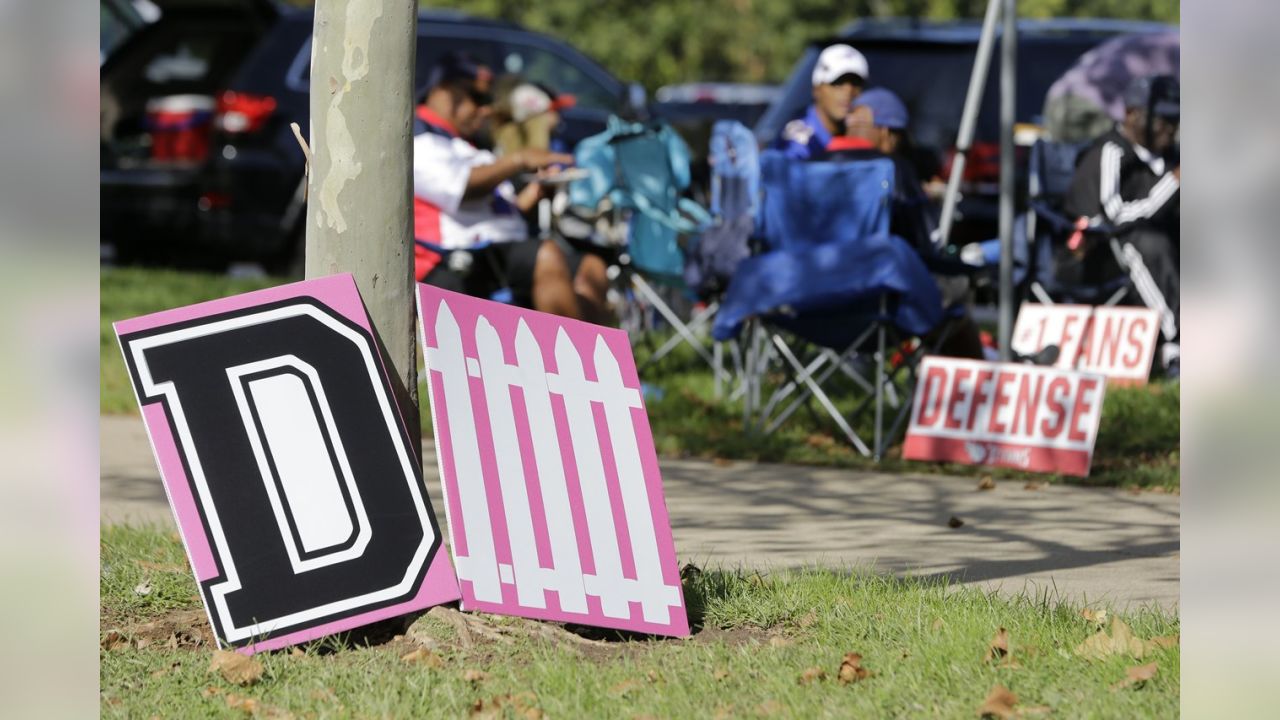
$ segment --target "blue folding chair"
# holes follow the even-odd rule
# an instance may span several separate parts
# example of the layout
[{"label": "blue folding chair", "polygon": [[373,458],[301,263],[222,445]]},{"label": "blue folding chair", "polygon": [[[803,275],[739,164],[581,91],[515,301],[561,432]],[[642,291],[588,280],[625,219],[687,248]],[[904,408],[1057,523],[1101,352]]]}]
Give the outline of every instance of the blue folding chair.
[{"label": "blue folding chair", "polygon": [[588,178],[569,184],[569,204],[584,209],[587,216],[603,205],[609,207],[615,223],[626,226],[626,244],[616,273],[627,307],[621,308],[624,316],[639,316],[650,308],[675,330],[675,335],[650,355],[645,364],[656,362],[682,343],[690,345],[720,377],[726,374],[715,362],[698,330],[708,323],[716,308],[704,308],[686,321],[672,308],[673,300],[687,300],[689,293],[683,279],[687,259],[681,238],[694,239],[710,222],[710,215],[699,205],[681,194],[690,184],[689,151],[681,138],[665,123],[630,123],[612,117],[605,132],[582,140],[575,150],[575,165],[589,171]]},{"label": "blue folding chair", "polygon": [[[886,445],[883,408],[886,397],[899,408],[898,426],[909,404],[898,400],[892,377],[886,370],[886,342],[891,335],[924,336],[942,321],[941,294],[920,257],[906,241],[888,234],[894,171],[892,160],[880,159],[838,162],[799,162],[771,149],[761,154],[762,205],[756,229],[765,251],[740,263],[723,299],[712,332],[717,340],[729,340],[749,325],[746,375],[751,385],[743,408],[749,424],[771,433],[811,397],[819,403],[853,445],[865,455],[880,458]],[[839,371],[868,394],[848,418],[840,412],[821,384]],[[761,404],[761,381],[776,358],[793,376]],[[875,411],[873,444],[869,447],[848,421],[861,415],[873,401]],[[864,375],[873,364],[872,380]],[[911,372],[912,362],[899,366]],[[911,392],[909,376],[904,391]]]}]

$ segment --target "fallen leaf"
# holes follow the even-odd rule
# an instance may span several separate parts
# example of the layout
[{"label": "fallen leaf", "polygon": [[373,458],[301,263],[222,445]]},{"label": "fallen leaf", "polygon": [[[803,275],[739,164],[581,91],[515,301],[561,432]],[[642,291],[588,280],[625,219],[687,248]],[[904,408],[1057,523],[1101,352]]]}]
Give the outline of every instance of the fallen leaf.
[{"label": "fallen leaf", "polygon": [[208,671],[218,671],[226,681],[243,686],[253,685],[261,679],[264,671],[262,664],[253,658],[234,651],[215,650]]},{"label": "fallen leaf", "polygon": [[1105,624],[1108,614],[1107,609],[1101,609],[1095,610],[1087,608],[1081,611],[1081,616],[1088,621],[1100,625]]},{"label": "fallen leaf", "polygon": [[209,698],[222,695],[225,693],[221,688],[210,686],[201,691],[202,698]]},{"label": "fallen leaf", "polygon": [[1009,655],[1008,639],[1008,632],[1005,628],[1000,627],[995,635],[989,643],[989,647],[982,661],[989,662],[993,660],[1001,660],[1005,658]]},{"label": "fallen leaf", "polygon": [[128,648],[130,644],[130,639],[117,629],[111,629],[103,637],[100,644],[103,649],[110,651],[116,651]]},{"label": "fallen leaf", "polygon": [[147,596],[152,592],[153,588],[148,580],[144,580],[143,582],[135,586],[133,590],[136,595],[143,596]]},{"label": "fallen leaf", "polygon": [[862,680],[870,676],[870,671],[862,667],[861,663],[863,656],[858,653],[849,652],[845,654],[838,674],[838,679],[841,684],[848,684]]},{"label": "fallen leaf", "polygon": [[953,529],[958,528],[964,525],[964,521],[956,516],[952,516],[948,521],[948,527]]},{"label": "fallen leaf", "polygon": [[808,685],[818,680],[826,678],[826,672],[822,668],[814,666],[804,670],[798,680],[799,685]]},{"label": "fallen leaf", "polygon": [[1033,491],[1041,490],[1045,487],[1044,483],[1036,481],[1028,481],[1024,486],[1024,490]]},{"label": "fallen leaf", "polygon": [[497,695],[487,699],[477,699],[472,705],[471,713],[474,718],[495,719],[509,717],[506,708],[513,710],[516,717],[528,720],[542,720],[544,714],[537,704],[537,696],[533,693],[528,692],[515,695]]},{"label": "fallen leaf", "polygon": [[1153,642],[1146,641],[1134,635],[1126,623],[1114,617],[1111,622],[1110,633],[1101,631],[1091,636],[1075,648],[1075,653],[1087,659],[1099,659],[1115,654],[1126,654],[1140,660],[1146,653],[1161,646]]},{"label": "fallen leaf", "polygon": [[990,476],[984,476],[976,488],[980,491],[985,491],[994,490],[996,487],[996,481]]},{"label": "fallen leaf", "polygon": [[720,467],[730,467],[734,464],[732,460],[720,457],[716,457],[712,459],[714,465]]},{"label": "fallen leaf", "polygon": [[227,706],[234,710],[240,710],[247,715],[253,715],[259,711],[259,703],[256,699],[244,697],[234,694],[227,694],[224,699]]},{"label": "fallen leaf", "polygon": [[729,671],[722,669],[718,669],[713,672],[714,679],[718,681],[722,681],[730,677]]},{"label": "fallen leaf", "polygon": [[474,684],[482,682],[486,680],[488,676],[486,672],[474,669],[466,669],[463,673],[462,678],[466,681]]},{"label": "fallen leaf", "polygon": [[140,637],[134,641],[134,647],[140,650],[149,647],[152,643],[151,639],[147,637]]},{"label": "fallen leaf", "polygon": [[818,614],[816,609],[812,609],[799,619],[797,623],[798,626],[803,629],[807,628],[815,624],[818,619]]},{"label": "fallen leaf", "polygon": [[1014,709],[1018,702],[1018,696],[1002,685],[998,684],[991,689],[989,694],[977,711],[978,716],[982,718],[992,717],[1003,720],[1015,717],[1017,713]]},{"label": "fallen leaf", "polygon": [[306,653],[300,648],[295,646],[290,652],[290,656],[295,657],[305,657]]},{"label": "fallen leaf", "polygon": [[1152,638],[1149,642],[1158,647],[1163,648],[1178,647],[1180,643],[1180,636],[1176,635],[1174,636],[1164,636]]},{"label": "fallen leaf", "polygon": [[945,622],[939,617],[934,620],[931,626],[932,630],[936,631],[940,630],[945,626]]},{"label": "fallen leaf", "polygon": [[609,690],[610,694],[616,697],[624,697],[629,695],[641,687],[641,682],[633,679],[620,682],[612,686]]},{"label": "fallen leaf", "polygon": [[663,678],[659,674],[654,671],[649,671],[646,676],[648,680],[651,684],[659,684],[663,682]]},{"label": "fallen leaf", "polygon": [[1158,670],[1157,663],[1153,662],[1148,664],[1132,667],[1127,670],[1125,679],[1112,685],[1112,691],[1123,689],[1131,686],[1136,687],[1140,687],[1155,676]]},{"label": "fallen leaf", "polygon": [[419,664],[434,669],[439,669],[445,666],[444,660],[438,655],[431,651],[424,648],[418,648],[400,657],[401,661],[407,664]]}]

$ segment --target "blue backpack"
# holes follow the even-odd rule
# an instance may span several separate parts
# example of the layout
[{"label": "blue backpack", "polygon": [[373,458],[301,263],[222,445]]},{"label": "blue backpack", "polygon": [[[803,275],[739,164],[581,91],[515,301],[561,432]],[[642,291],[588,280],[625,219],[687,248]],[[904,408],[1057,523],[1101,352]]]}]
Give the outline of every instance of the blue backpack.
[{"label": "blue backpack", "polygon": [[680,195],[690,184],[689,149],[678,134],[667,123],[630,123],[611,116],[606,131],[582,140],[575,149],[575,165],[588,171],[591,175],[568,186],[571,205],[594,209],[607,197],[616,208],[632,211],[628,251],[633,267],[661,279],[678,281],[684,269],[684,255],[678,241],[679,234],[696,235],[711,219],[702,206]]}]

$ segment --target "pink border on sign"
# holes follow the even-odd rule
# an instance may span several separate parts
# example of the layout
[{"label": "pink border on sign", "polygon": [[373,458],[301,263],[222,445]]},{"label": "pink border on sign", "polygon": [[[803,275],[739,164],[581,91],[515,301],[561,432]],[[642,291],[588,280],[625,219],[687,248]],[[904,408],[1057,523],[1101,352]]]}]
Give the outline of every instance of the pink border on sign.
[{"label": "pink border on sign", "polygon": [[[434,324],[442,302],[446,304],[460,327],[463,354],[468,358],[477,358],[474,330],[481,315],[491,323],[501,340],[505,363],[515,363],[515,335],[520,320],[526,323],[538,344],[547,375],[558,373],[554,350],[556,336],[563,329],[579,355],[587,380],[598,380],[592,354],[601,338],[618,363],[623,385],[639,394],[640,384],[627,335],[621,331],[483,300],[419,284],[420,321],[424,335],[424,350],[439,347]],[[568,523],[574,528],[583,575],[594,574],[594,558],[562,395],[550,394],[552,418],[523,417],[524,398],[518,387],[512,387],[512,401],[519,447],[502,449],[521,454],[540,567],[551,568],[547,523]],[[663,584],[677,588],[679,603],[669,607],[669,623],[663,624],[644,621],[639,602],[631,601],[629,619],[604,616],[600,598],[587,593],[587,614],[563,612],[555,590],[545,592],[545,609],[519,605],[514,584],[502,582],[502,603],[477,601],[471,581],[460,579],[464,609],[607,627],[652,634],[687,636],[689,631],[677,559],[652,434],[644,407],[630,411],[654,531]],[[475,417],[482,478],[459,478],[446,406],[443,376],[439,370],[431,370],[431,358],[428,354],[428,377],[434,430],[440,465],[452,552],[469,558],[459,494],[460,482],[483,482],[489,507],[495,557],[499,563],[511,563],[511,545],[487,414],[483,412],[484,384],[478,377],[468,377]],[[534,492],[537,463],[532,454],[529,424],[534,422],[549,423],[555,428],[568,489],[570,517],[545,518],[541,492]],[[601,404],[592,403],[625,579],[636,580],[636,570],[620,496],[619,481]]]},{"label": "pink border on sign", "polygon": [[[288,284],[156,313],[114,323],[117,337],[219,314],[301,297],[311,297],[371,334],[373,329],[352,276],[348,273]],[[181,454],[170,428],[169,418],[162,403],[154,402],[140,407],[164,486],[197,581],[202,582],[218,575],[217,563],[200,519],[200,513],[181,460]],[[246,654],[305,642],[432,606],[456,600],[461,597],[454,574],[442,542],[426,572],[418,594],[411,600],[253,643],[236,649]],[[387,362],[376,346],[374,351],[383,373],[388,373]],[[406,419],[398,406],[396,412],[402,427],[407,427]],[[430,500],[423,485],[423,498],[431,513]]]},{"label": "pink border on sign", "polygon": [[[1023,364],[1002,363],[929,355],[919,366],[909,422],[903,447],[903,458],[908,460],[952,462],[1085,477],[1089,474],[1107,385],[1105,377],[1098,373]],[[992,427],[996,392],[991,391],[993,378],[1001,375],[1012,378],[1037,377],[1044,382],[1068,381],[1070,391],[1060,399],[1062,435],[1053,438],[1017,432],[1012,426],[1014,421],[1002,425],[1004,430]],[[939,427],[938,422],[922,427],[920,418],[927,412],[941,412],[944,419],[953,404],[981,402],[978,408],[969,407],[970,421],[976,418],[984,430],[960,427]],[[1067,440],[1068,424],[1076,424],[1076,394],[1086,382],[1097,392],[1087,408],[1091,419],[1083,440]],[[1020,397],[1010,381],[1011,394],[1004,394],[999,405],[1016,412]],[[933,369],[944,368],[943,383],[930,392],[925,386]],[[985,392],[975,393],[974,388],[980,373],[988,373]],[[1049,403],[1046,391],[1039,395],[1027,394],[1037,402]],[[966,372],[966,383],[960,383],[956,370]],[[953,383],[959,386],[958,395],[952,399]]]}]

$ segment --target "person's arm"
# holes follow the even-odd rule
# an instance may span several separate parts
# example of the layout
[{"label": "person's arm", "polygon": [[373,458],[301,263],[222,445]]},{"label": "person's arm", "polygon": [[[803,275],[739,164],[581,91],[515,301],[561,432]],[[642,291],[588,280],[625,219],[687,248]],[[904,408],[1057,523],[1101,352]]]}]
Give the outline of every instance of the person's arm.
[{"label": "person's arm", "polygon": [[572,165],[574,156],[533,148],[527,148],[499,158],[493,163],[471,167],[464,194],[465,199],[481,197],[491,192],[501,183],[522,172],[536,171],[552,165]]},{"label": "person's arm", "polygon": [[1100,157],[1100,199],[1103,213],[1110,223],[1118,227],[1154,217],[1179,190],[1180,171],[1166,172],[1145,197],[1125,202],[1120,195],[1120,173],[1123,149],[1113,142],[1107,142],[1102,149]]}]

